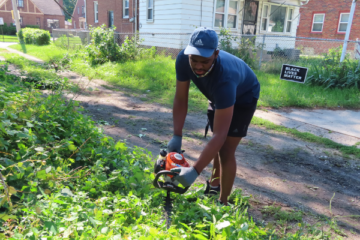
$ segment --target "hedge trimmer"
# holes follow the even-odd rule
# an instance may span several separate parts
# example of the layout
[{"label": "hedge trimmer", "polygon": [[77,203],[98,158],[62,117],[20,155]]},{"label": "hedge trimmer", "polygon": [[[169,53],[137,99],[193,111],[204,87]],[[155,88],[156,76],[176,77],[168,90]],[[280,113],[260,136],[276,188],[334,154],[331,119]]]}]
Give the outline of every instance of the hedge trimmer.
[{"label": "hedge trimmer", "polygon": [[153,184],[156,188],[159,188],[167,191],[167,194],[164,203],[165,216],[166,220],[167,228],[169,228],[171,223],[172,200],[170,197],[170,193],[172,192],[176,193],[181,194],[185,193],[189,187],[184,188],[178,185],[180,184],[173,178],[178,174],[170,171],[170,170],[174,168],[181,167],[191,167],[185,159],[182,153],[172,152],[168,154],[165,150],[161,150],[159,157],[154,166],[154,172],[156,175]]}]

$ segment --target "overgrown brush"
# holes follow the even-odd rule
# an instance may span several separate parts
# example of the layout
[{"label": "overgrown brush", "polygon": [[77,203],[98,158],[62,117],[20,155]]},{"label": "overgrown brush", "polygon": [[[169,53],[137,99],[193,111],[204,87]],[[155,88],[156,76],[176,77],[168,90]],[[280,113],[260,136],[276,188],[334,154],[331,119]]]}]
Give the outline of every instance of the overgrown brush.
[{"label": "overgrown brush", "polygon": [[121,46],[116,42],[115,37],[115,28],[108,28],[104,25],[100,26],[102,27],[90,28],[91,43],[86,47],[89,62],[94,65],[98,64],[102,64],[109,61],[116,62],[122,61],[133,60],[147,58],[154,58],[156,50],[155,47],[148,49],[143,48],[139,47],[141,41],[138,37],[126,38]]},{"label": "overgrown brush", "polygon": [[317,64],[312,65],[309,70],[307,81],[308,84],[313,85],[321,86],[327,89],[330,88],[356,88],[360,89],[360,70],[359,63],[356,61],[350,60],[348,55],[344,61],[340,63],[342,48],[338,46],[338,48],[329,49],[329,53],[325,54],[324,58]]}]

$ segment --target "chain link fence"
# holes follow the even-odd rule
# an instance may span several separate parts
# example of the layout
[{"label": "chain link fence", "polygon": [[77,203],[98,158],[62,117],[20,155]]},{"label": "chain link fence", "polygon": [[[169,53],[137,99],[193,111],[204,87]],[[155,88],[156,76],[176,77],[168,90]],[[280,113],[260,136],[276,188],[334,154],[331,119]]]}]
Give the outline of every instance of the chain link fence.
[{"label": "chain link fence", "polygon": [[[274,71],[278,71],[279,67],[284,63],[293,64],[301,64],[303,59],[321,59],[331,49],[338,48],[340,52],[345,41],[334,39],[327,39],[269,35],[227,35],[225,36],[219,36],[219,48],[229,52],[241,58],[253,68],[260,69],[274,67]],[[155,46],[158,54],[162,54],[176,58],[179,52],[186,47],[189,41],[190,33],[182,33],[184,34],[172,33],[116,33],[113,40],[120,45],[124,43],[127,38],[132,38],[137,37],[139,40],[139,47],[148,48]],[[90,31],[86,30],[54,29],[52,35],[53,40],[56,45],[70,49],[73,48],[81,48],[92,42],[91,41]],[[348,41],[346,53],[349,59],[360,59],[360,41]]]}]

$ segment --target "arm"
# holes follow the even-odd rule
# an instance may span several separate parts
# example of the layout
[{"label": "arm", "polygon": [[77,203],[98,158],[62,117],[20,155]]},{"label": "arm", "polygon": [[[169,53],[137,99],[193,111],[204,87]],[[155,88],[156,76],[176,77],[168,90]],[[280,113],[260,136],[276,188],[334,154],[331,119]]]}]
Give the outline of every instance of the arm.
[{"label": "arm", "polygon": [[214,128],[213,137],[206,146],[202,152],[199,158],[195,164],[194,167],[199,175],[205,167],[209,164],[214,157],[220,150],[224,143],[227,137],[231,122],[232,119],[234,106],[223,109],[216,109],[214,119]]},{"label": "arm", "polygon": [[174,135],[181,136],[182,136],[182,131],[187,113],[188,105],[188,97],[189,91],[190,81],[177,81],[176,86],[176,90],[173,107],[173,115],[174,131]]}]

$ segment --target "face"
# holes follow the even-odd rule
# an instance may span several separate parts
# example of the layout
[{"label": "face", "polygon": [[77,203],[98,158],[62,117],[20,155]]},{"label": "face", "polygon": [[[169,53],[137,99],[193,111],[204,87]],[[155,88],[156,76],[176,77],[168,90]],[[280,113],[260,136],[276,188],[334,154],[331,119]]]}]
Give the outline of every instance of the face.
[{"label": "face", "polygon": [[191,67],[196,74],[198,75],[202,75],[206,73],[210,68],[215,60],[218,56],[219,52],[219,50],[216,50],[212,56],[208,58],[203,57],[195,55],[189,55],[190,63]]}]

